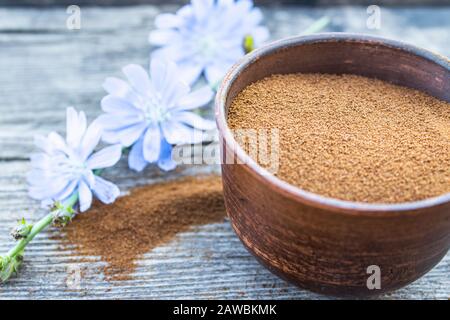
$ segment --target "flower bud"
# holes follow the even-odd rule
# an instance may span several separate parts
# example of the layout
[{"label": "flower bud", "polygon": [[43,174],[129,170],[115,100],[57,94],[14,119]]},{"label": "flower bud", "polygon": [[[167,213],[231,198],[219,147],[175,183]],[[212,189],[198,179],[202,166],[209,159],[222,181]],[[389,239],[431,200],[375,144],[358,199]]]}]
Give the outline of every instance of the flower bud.
[{"label": "flower bud", "polygon": [[67,225],[72,219],[74,217],[74,213],[75,213],[72,207],[67,207],[62,204],[59,202],[55,202],[55,203],[52,210],[53,218],[53,224],[58,227],[63,227]]},{"label": "flower bud", "polygon": [[23,261],[23,255],[19,254],[12,258],[6,257],[0,257],[0,281],[3,282],[7,281],[13,274],[17,274],[20,267]]},{"label": "flower bud", "polygon": [[243,47],[246,54],[254,50],[255,48],[254,38],[250,35],[246,35],[244,38],[243,43]]},{"label": "flower bud", "polygon": [[11,232],[12,237],[16,240],[19,240],[27,237],[29,233],[30,233],[33,226],[32,225],[27,223],[25,219],[23,218],[18,224]]}]

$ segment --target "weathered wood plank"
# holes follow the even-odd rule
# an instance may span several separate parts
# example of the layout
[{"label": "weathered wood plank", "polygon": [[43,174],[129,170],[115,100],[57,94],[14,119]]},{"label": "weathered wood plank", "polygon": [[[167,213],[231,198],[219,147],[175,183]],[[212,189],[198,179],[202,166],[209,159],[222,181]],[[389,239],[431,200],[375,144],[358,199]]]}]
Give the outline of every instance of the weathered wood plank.
[{"label": "weathered wood plank", "polygon": [[[78,298],[82,299],[109,298],[185,299],[190,298],[223,299],[326,299],[330,298],[298,289],[275,276],[258,264],[255,260],[243,247],[231,228],[229,222],[225,222],[192,228],[190,232],[179,234],[175,240],[146,254],[138,263],[138,267],[131,281],[105,282],[100,270],[104,264],[96,257],[80,257],[66,241],[51,239],[59,233],[55,229],[38,236],[27,250],[26,263],[19,277],[0,287],[0,298],[34,298],[39,299],[60,298]],[[1,206],[0,221],[0,252],[5,252],[12,243],[8,236],[8,232],[13,222],[21,217],[23,213],[29,218],[38,218],[39,213],[37,204],[27,198],[24,178],[24,174],[28,166],[26,162],[0,162],[0,172],[7,173],[0,176],[0,202]],[[382,297],[386,299],[447,299],[450,287],[450,280],[448,276],[450,268],[450,253],[441,263],[423,278],[403,289]],[[122,161],[119,167],[105,172],[108,178],[118,183],[124,191],[134,185],[143,185],[167,178],[159,175],[156,169],[146,170],[142,176],[126,169],[126,162]],[[181,175],[203,172],[217,172],[217,167],[185,167],[178,172],[168,174],[169,178],[173,179]],[[72,270],[80,268],[82,275],[79,287],[71,289]]]},{"label": "weathered wood plank", "polygon": [[[129,63],[147,64],[150,47],[147,43],[148,32],[153,26],[153,19],[158,12],[176,10],[175,6],[145,6],[118,8],[82,8],[82,29],[78,31],[65,30],[65,8],[39,9],[0,9],[0,85],[2,98],[0,102],[0,252],[4,252],[13,244],[8,234],[15,221],[23,216],[36,220],[42,213],[35,202],[27,198],[24,174],[28,169],[28,155],[33,150],[32,136],[37,133],[46,133],[51,130],[64,131],[65,106],[73,105],[86,111],[90,120],[100,112],[99,102],[104,94],[100,84],[106,76],[120,76],[120,68]],[[0,287],[0,298],[222,298],[291,298],[301,299],[328,298],[297,289],[276,277],[258,264],[244,249],[227,222],[220,223],[193,228],[191,232],[181,234],[172,242],[145,255],[139,263],[139,267],[132,280],[118,283],[105,282],[98,271],[103,262],[94,257],[79,257],[67,243],[50,239],[58,233],[52,230],[37,237],[27,250],[25,267],[20,277]],[[377,34],[408,41],[450,55],[449,8],[416,10],[418,9],[382,9],[382,28]],[[296,8],[264,10],[274,39],[299,33],[316,18],[327,13],[334,21],[328,30],[369,32],[365,27],[366,8],[345,7],[341,8]],[[405,288],[383,298],[447,299],[450,291],[450,254],[437,267],[420,280]],[[123,190],[184,174],[217,171],[217,167],[196,166],[183,168],[178,172],[163,175],[153,167],[138,175],[126,169],[126,164],[123,160],[119,166],[106,172],[109,179],[118,183]],[[83,275],[79,289],[67,288],[70,268],[81,267]]]},{"label": "weathered wood plank", "polygon": [[[0,103],[0,159],[23,158],[32,151],[32,136],[36,133],[64,129],[64,109],[70,105],[83,108],[91,118],[100,113],[99,102],[104,94],[101,84],[106,76],[121,76],[120,68],[129,63],[148,64],[148,56],[151,48],[147,41],[148,34],[153,25],[153,19],[158,12],[176,10],[174,6],[155,7],[154,6],[118,8],[82,8],[81,30],[71,31],[66,29],[65,22],[67,15],[63,7],[45,10],[25,9],[0,9],[0,85],[2,96]],[[450,35],[447,31],[450,27],[450,8],[430,9],[381,9],[381,30],[367,30],[366,25],[367,14],[364,8],[347,7],[331,8],[310,8],[294,7],[289,9],[265,10],[267,23],[271,30],[273,39],[298,34],[317,18],[325,14],[330,16],[333,21],[328,31],[368,32],[406,41],[434,50],[446,55],[450,54]]]},{"label": "weathered wood plank", "polygon": [[[372,5],[374,0],[254,0],[255,3],[259,5],[277,5],[282,4],[330,6],[331,5]],[[120,6],[141,5],[145,4],[158,5],[170,3],[173,4],[184,4],[188,2],[187,0],[77,0],[78,5],[111,6]],[[69,5],[73,4],[73,0],[0,0],[0,6],[56,6]],[[400,5],[404,6],[409,5],[448,5],[448,0],[379,0],[375,2],[379,5]]]}]

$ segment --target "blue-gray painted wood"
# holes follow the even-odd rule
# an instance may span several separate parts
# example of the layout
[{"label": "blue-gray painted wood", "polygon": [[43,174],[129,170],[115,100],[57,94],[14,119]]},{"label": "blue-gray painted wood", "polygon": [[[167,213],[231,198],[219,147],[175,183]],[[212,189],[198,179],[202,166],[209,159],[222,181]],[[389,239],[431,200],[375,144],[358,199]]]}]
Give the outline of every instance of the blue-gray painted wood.
[{"label": "blue-gray painted wood", "polygon": [[[78,0],[75,2],[72,0],[0,0],[0,6],[38,6],[42,7],[51,6],[65,6],[75,4],[81,5],[102,6],[119,6],[142,5],[184,4],[190,1],[186,0]],[[415,5],[427,6],[436,5],[449,5],[449,0],[379,0],[375,1],[371,0],[253,0],[258,5],[299,5],[318,6],[341,5],[363,5],[367,6],[372,4],[393,6],[392,5],[402,6]]]}]

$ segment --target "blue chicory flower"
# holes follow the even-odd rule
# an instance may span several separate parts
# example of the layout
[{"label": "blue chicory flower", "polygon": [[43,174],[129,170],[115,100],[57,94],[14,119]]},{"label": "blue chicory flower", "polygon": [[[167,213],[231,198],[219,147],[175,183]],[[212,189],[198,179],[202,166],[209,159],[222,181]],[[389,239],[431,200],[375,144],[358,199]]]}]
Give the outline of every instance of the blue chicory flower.
[{"label": "blue chicory flower", "polygon": [[80,212],[85,212],[92,204],[92,192],[102,202],[108,204],[114,202],[119,193],[118,187],[112,183],[94,174],[93,170],[111,167],[119,161],[121,154],[121,148],[119,144],[106,147],[98,152],[92,153],[101,139],[101,126],[95,121],[88,127],[84,111],[79,113],[73,108],[67,108],[66,139],[54,131],[47,136],[35,136],[35,144],[42,152],[31,155],[31,170],[27,177],[29,185],[29,194],[33,199],[41,200],[43,205],[48,205],[56,201],[62,202],[78,191]]},{"label": "blue chicory flower", "polygon": [[192,0],[191,4],[184,6],[174,14],[160,14],[155,21],[157,29],[151,32],[149,39],[151,44],[162,47],[154,51],[153,57],[164,57],[173,61],[179,66],[183,79],[191,84],[204,72],[206,78],[209,84],[216,85],[222,78],[230,67],[241,57],[245,54],[243,44],[246,36],[252,36],[256,47],[269,37],[268,29],[260,24],[263,18],[260,10],[254,7],[252,0]]},{"label": "blue chicory flower", "polygon": [[153,59],[150,64],[150,79],[148,73],[139,65],[128,65],[122,69],[129,83],[117,78],[107,78],[102,86],[109,94],[103,98],[101,103],[104,113],[98,119],[104,129],[103,140],[109,143],[119,143],[126,147],[132,146],[128,159],[129,167],[137,171],[141,171],[150,163],[156,163],[161,169],[166,171],[174,169],[176,165],[172,158],[172,145],[201,143],[203,138],[203,130],[210,130],[216,127],[212,120],[207,120],[189,110],[206,105],[213,98],[213,91],[207,86],[193,92],[187,84],[179,79],[179,71],[174,63],[159,59]]}]

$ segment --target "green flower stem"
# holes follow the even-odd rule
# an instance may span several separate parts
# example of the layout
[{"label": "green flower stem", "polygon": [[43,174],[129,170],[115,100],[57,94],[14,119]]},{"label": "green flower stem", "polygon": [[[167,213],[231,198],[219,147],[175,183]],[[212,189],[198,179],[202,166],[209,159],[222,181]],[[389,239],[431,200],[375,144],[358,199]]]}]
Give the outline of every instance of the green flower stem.
[{"label": "green flower stem", "polygon": [[[29,242],[31,242],[35,236],[53,222],[53,212],[51,212],[34,224],[29,234],[24,238],[17,242],[17,244],[7,253],[6,257],[13,258],[18,254],[21,254]],[[74,193],[71,197],[64,202],[64,207],[73,207],[78,200],[78,193]]]},{"label": "green flower stem", "polygon": [[[5,258],[13,258],[19,254],[23,252],[28,243],[32,241],[34,237],[48,226],[54,221],[54,211],[49,213],[36,223],[33,226],[29,234],[25,237],[16,243],[16,244],[13,248],[9,250]],[[76,191],[72,196],[67,199],[62,205],[67,208],[71,208],[77,203],[79,195]],[[103,169],[94,170],[94,174],[100,175]]]},{"label": "green flower stem", "polygon": [[306,35],[310,34],[315,33],[322,30],[323,29],[330,23],[330,19],[326,16],[325,16],[317,20],[306,29],[302,32],[302,35]]},{"label": "green flower stem", "polygon": [[[10,249],[6,255],[0,255],[0,283],[5,282],[14,274],[17,274],[22,261],[25,248],[34,238],[38,234],[51,224],[65,226],[66,223],[70,221],[74,214],[73,208],[79,199],[78,192],[74,192],[67,200],[62,203],[55,201],[54,206],[49,213],[33,225],[28,225],[32,228],[25,235],[21,235],[19,240],[14,247]],[[95,175],[100,175],[103,169],[98,169],[93,171]],[[24,225],[26,220],[21,220]]]}]

